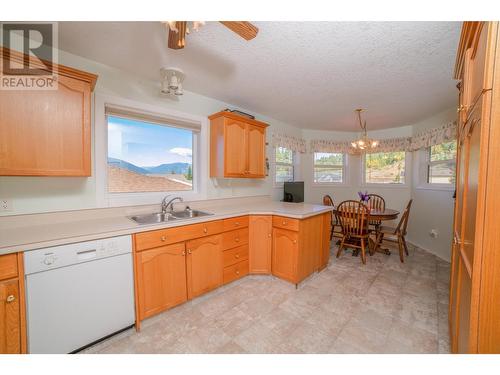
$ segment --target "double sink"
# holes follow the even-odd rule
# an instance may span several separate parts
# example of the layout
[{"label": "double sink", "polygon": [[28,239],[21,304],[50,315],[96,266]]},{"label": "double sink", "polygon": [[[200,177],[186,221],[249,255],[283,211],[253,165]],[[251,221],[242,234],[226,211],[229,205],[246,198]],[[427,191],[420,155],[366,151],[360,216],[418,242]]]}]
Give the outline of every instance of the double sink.
[{"label": "double sink", "polygon": [[187,220],[205,216],[213,215],[213,213],[203,212],[205,211],[193,210],[188,208],[182,211],[159,212],[157,213],[147,214],[128,217],[132,220],[139,224],[144,225],[151,224],[162,223],[179,220]]}]

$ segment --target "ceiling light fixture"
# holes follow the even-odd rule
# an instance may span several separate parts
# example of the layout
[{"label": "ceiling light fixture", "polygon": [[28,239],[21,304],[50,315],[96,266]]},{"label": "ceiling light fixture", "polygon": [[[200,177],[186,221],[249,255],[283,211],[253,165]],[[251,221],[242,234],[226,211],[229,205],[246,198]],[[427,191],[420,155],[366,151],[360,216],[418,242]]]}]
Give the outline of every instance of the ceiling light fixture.
[{"label": "ceiling light fixture", "polygon": [[368,149],[372,149],[376,148],[380,143],[376,140],[367,137],[366,123],[366,119],[363,124],[361,117],[361,113],[364,109],[356,109],[357,114],[360,126],[362,130],[362,136],[357,140],[350,142],[353,148],[362,152]]},{"label": "ceiling light fixture", "polygon": [[161,74],[161,94],[174,94],[178,96],[183,95],[182,83],[185,79],[185,75],[183,71],[177,68],[161,68],[160,72]]}]

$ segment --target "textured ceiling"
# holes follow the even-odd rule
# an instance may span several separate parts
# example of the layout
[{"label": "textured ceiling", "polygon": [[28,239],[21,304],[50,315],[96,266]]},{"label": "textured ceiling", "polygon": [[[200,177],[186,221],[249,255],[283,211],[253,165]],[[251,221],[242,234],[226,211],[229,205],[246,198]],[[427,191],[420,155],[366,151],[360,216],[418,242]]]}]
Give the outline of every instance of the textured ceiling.
[{"label": "textured ceiling", "polygon": [[395,127],[413,123],[456,104],[456,89],[452,74],[461,25],[457,22],[254,22],[260,30],[256,39],[247,42],[217,22],[209,22],[199,32],[188,35],[186,49],[174,51],[167,48],[167,36],[163,25],[158,22],[62,22],[59,26],[60,49],[155,80],[159,79],[159,69],[163,66],[179,66],[186,74],[185,89],[221,100],[274,118],[302,128],[330,130],[358,130],[353,109],[363,107],[369,130]]}]

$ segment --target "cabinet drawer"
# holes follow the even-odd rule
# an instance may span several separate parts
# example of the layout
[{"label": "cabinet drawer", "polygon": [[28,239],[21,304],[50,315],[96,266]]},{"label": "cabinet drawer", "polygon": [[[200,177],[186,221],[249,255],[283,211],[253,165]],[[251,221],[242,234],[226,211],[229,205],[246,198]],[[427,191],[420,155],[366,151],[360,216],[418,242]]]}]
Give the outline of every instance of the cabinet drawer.
[{"label": "cabinet drawer", "polygon": [[223,250],[231,249],[231,248],[246,244],[248,244],[249,231],[248,228],[243,228],[243,229],[226,232],[222,234],[222,242]]},{"label": "cabinet drawer", "polygon": [[4,255],[0,256],[0,280],[8,279],[17,277],[18,275],[17,260],[17,255],[18,254],[14,253],[12,254]]},{"label": "cabinet drawer", "polygon": [[247,216],[242,216],[223,220],[224,231],[228,231],[230,230],[248,227],[249,223],[249,219],[247,214]]},{"label": "cabinet drawer", "polygon": [[224,267],[227,267],[242,261],[247,260],[248,260],[249,250],[248,245],[244,245],[231,249],[227,250],[223,252],[223,263]]},{"label": "cabinet drawer", "polygon": [[135,235],[135,247],[137,251],[141,251],[147,249],[184,241],[216,234],[222,232],[223,224],[220,220],[218,221],[213,221],[190,225],[147,232],[139,233]]},{"label": "cabinet drawer", "polygon": [[273,227],[276,227],[290,230],[294,231],[298,231],[299,229],[299,220],[286,217],[278,216],[273,216]]},{"label": "cabinet drawer", "polygon": [[239,262],[233,265],[224,268],[223,279],[224,284],[226,284],[233,281],[243,277],[247,275],[248,273],[249,268],[249,264],[248,260],[244,260],[246,261]]}]

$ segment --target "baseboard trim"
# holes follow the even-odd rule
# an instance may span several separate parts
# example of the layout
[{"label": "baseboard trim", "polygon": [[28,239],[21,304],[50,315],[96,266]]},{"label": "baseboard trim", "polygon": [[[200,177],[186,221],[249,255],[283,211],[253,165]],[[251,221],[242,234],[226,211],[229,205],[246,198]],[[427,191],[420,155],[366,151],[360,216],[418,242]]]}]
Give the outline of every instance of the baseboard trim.
[{"label": "baseboard trim", "polygon": [[415,247],[417,247],[431,254],[436,256],[442,260],[448,262],[446,263],[451,263],[450,260],[451,259],[446,259],[444,258],[440,255],[426,248],[411,240],[406,239],[406,242],[410,244]]}]

